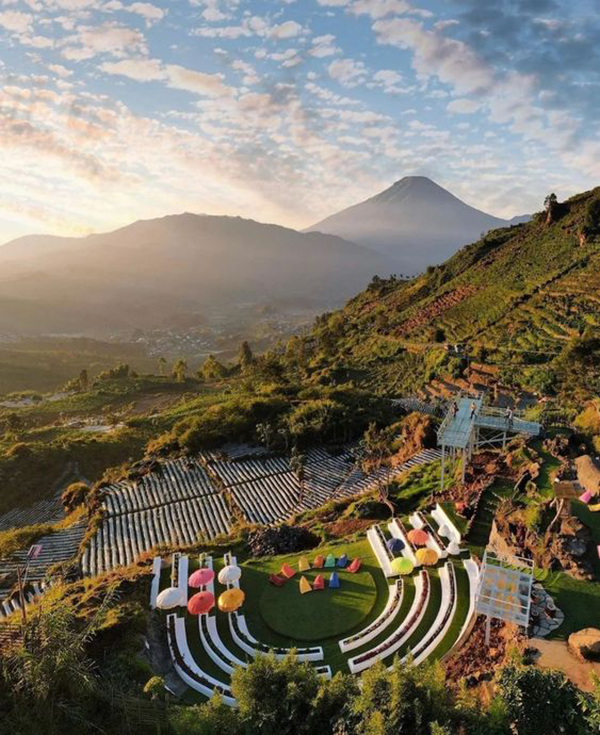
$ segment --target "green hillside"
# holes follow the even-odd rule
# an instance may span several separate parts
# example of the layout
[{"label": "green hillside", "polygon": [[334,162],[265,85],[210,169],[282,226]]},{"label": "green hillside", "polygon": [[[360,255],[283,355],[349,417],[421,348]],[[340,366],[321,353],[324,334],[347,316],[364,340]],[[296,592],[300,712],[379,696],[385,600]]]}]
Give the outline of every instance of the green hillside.
[{"label": "green hillside", "polygon": [[325,377],[330,370],[346,373],[384,392],[402,392],[419,389],[427,380],[458,370],[446,346],[459,344],[459,354],[500,366],[505,379],[540,392],[558,391],[579,400],[598,391],[597,359],[600,342],[600,187],[554,206],[550,224],[545,213],[538,214],[531,222],[493,231],[462,250],[445,263],[412,280],[374,278],[371,284],[342,310],[321,318],[306,345],[311,352],[313,365],[320,365]]}]

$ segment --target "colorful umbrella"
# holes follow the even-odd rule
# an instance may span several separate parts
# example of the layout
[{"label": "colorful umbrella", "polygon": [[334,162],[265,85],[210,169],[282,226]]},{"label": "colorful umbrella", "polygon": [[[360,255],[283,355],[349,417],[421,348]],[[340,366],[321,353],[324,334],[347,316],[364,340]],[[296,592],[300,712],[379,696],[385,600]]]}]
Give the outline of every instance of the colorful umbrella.
[{"label": "colorful umbrella", "polygon": [[427,542],[429,537],[427,533],[421,529],[414,529],[409,531],[407,536],[410,543],[416,546],[425,546]]},{"label": "colorful umbrella", "polygon": [[193,615],[199,615],[207,613],[214,607],[215,602],[213,594],[207,591],[202,591],[194,595],[189,599],[187,607],[189,613]]},{"label": "colorful umbrella", "polygon": [[188,583],[190,587],[196,588],[200,588],[210,584],[214,578],[214,574],[213,570],[206,568],[200,568],[192,574],[189,578]]},{"label": "colorful umbrella", "polygon": [[391,553],[396,554],[394,553],[399,553],[403,550],[405,545],[403,541],[399,538],[391,537],[386,543],[387,547]]},{"label": "colorful umbrella", "polygon": [[176,587],[168,587],[159,593],[157,597],[156,604],[157,608],[164,610],[168,610],[183,605],[183,597],[181,591]]},{"label": "colorful umbrella", "polygon": [[219,583],[224,584],[231,584],[239,580],[241,576],[241,570],[239,566],[235,565],[227,565],[220,571],[218,575],[218,579]]},{"label": "colorful umbrella", "polygon": [[423,548],[416,551],[416,557],[419,562],[424,565],[428,566],[437,563],[439,557],[437,553],[433,549]]},{"label": "colorful umbrella", "polygon": [[220,611],[228,613],[236,611],[242,604],[245,598],[244,592],[238,588],[231,588],[221,594],[218,599],[218,607]]},{"label": "colorful umbrella", "polygon": [[402,557],[396,557],[391,563],[391,567],[394,572],[403,575],[408,575],[413,571],[414,567],[413,563],[408,558]]}]

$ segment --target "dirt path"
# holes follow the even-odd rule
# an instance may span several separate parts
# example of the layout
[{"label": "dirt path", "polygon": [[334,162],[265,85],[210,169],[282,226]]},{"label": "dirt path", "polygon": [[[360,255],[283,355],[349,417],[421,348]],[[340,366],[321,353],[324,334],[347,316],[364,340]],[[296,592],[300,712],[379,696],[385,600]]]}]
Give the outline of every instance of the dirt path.
[{"label": "dirt path", "polygon": [[590,662],[584,663],[580,661],[569,651],[565,641],[536,639],[531,642],[533,646],[539,650],[540,654],[536,661],[538,666],[548,669],[559,669],[575,684],[584,691],[592,691],[592,672],[600,677],[600,663],[594,663]]}]

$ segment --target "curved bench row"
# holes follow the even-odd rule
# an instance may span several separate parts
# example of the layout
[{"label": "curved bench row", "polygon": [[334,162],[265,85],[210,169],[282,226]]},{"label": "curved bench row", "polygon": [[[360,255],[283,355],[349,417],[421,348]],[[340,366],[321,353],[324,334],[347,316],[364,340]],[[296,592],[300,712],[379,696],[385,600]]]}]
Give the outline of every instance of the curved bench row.
[{"label": "curved bench row", "polygon": [[389,531],[392,536],[399,539],[403,542],[404,546],[402,551],[402,555],[410,560],[414,566],[421,566],[416,557],[416,552],[415,548],[408,538],[408,532],[400,518],[394,517],[388,526]]},{"label": "curved bench row", "polygon": [[393,622],[401,607],[404,593],[404,587],[402,579],[398,579],[395,583],[389,586],[389,598],[384,609],[381,613],[368,627],[349,637],[340,641],[339,645],[342,652],[346,652],[362,646],[381,634],[385,628]]},{"label": "curved bench row", "polygon": [[415,598],[405,620],[391,635],[375,648],[349,659],[348,665],[352,673],[357,673],[365,669],[395,653],[414,632],[425,614],[430,595],[430,579],[426,570],[421,570],[415,582]]},{"label": "curved bench row", "polygon": [[446,558],[448,554],[445,543],[438,534],[425,517],[423,513],[418,511],[409,516],[409,521],[414,528],[424,530],[429,536],[426,546],[436,552],[440,558]]},{"label": "curved bench row", "polygon": [[388,577],[397,576],[397,572],[393,571],[391,566],[394,556],[387,547],[385,537],[379,526],[376,524],[367,530],[367,536],[374,554],[378,561],[385,576]]}]

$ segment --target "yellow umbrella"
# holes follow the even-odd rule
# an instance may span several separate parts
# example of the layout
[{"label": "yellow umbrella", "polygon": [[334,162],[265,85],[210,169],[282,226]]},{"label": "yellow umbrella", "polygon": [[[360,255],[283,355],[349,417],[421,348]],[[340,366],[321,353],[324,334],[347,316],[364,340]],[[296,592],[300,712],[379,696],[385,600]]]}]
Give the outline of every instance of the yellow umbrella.
[{"label": "yellow umbrella", "polygon": [[437,553],[433,549],[425,548],[420,548],[416,553],[416,557],[419,562],[424,565],[428,566],[437,563],[439,557]]},{"label": "yellow umbrella", "polygon": [[218,607],[220,611],[229,613],[237,610],[242,604],[245,598],[244,592],[238,588],[231,588],[221,594],[218,599]]},{"label": "yellow umbrella", "polygon": [[391,563],[391,569],[398,574],[405,575],[409,574],[413,571],[414,567],[412,562],[408,558],[400,557],[396,557]]}]

